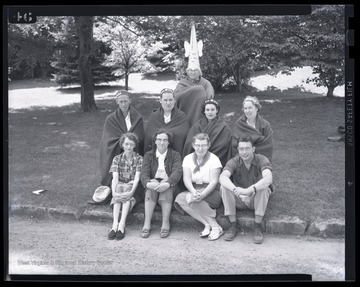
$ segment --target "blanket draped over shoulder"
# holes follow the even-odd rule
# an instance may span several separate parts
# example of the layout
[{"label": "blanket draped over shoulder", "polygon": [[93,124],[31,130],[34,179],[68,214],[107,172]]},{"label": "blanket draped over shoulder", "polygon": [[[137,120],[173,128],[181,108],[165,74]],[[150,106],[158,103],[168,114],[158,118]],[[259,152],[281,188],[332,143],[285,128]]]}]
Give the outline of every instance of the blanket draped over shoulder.
[{"label": "blanket draped over shoulder", "polygon": [[209,136],[211,145],[210,146],[209,151],[213,153],[218,157],[224,167],[228,159],[228,156],[231,138],[231,131],[229,127],[226,122],[225,122],[217,116],[216,118],[209,122],[207,118],[204,115],[201,119],[194,123],[188,133],[184,147],[183,153],[183,157],[193,152],[192,142],[193,136],[199,133],[207,133]]},{"label": "blanket draped over shoulder", "polygon": [[[103,131],[102,137],[100,143],[100,158],[101,184],[105,186],[109,186],[113,177],[109,171],[113,158],[117,155],[121,153],[121,149],[119,144],[119,140],[122,134],[128,132],[126,126],[125,119],[122,112],[119,107],[117,110],[108,115],[105,121]],[[138,146],[135,150],[141,155],[145,154],[143,148],[144,142],[145,132],[143,119],[140,113],[132,107],[130,105],[130,120],[132,125],[129,131],[130,132],[134,133],[138,136],[139,142]]]},{"label": "blanket draped over shoulder", "polygon": [[232,134],[232,142],[230,151],[230,155],[229,159],[233,157],[238,154],[236,143],[238,138],[247,135],[253,139],[255,148],[255,153],[265,155],[272,163],[273,147],[273,131],[269,122],[260,116],[258,113],[255,124],[256,128],[254,128],[246,123],[246,117],[243,113],[236,122],[233,129]]},{"label": "blanket draped over shoulder", "polygon": [[156,131],[161,128],[165,129],[173,134],[173,141],[172,148],[178,152],[182,155],[183,147],[189,128],[190,128],[188,120],[185,114],[175,106],[172,111],[171,118],[170,122],[165,123],[164,118],[164,111],[161,107],[153,111],[150,116],[146,128],[145,133],[145,137],[144,152],[150,151],[153,147],[152,138]]},{"label": "blanket draped over shoulder", "polygon": [[214,99],[214,89],[209,81],[201,77],[198,82],[194,83],[187,78],[182,79],[177,85],[174,91],[177,107],[185,113],[188,118],[190,126],[191,126],[198,120],[202,117],[202,105],[206,99]]}]

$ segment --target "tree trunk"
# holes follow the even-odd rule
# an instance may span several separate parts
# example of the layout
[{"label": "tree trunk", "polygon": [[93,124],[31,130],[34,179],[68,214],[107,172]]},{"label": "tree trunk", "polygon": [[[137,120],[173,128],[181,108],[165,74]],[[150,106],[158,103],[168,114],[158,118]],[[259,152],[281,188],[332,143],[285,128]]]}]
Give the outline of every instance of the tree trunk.
[{"label": "tree trunk", "polygon": [[237,70],[237,74],[238,76],[236,78],[237,90],[240,94],[242,91],[242,78],[240,69],[240,65],[239,64]]},{"label": "tree trunk", "polygon": [[125,90],[128,91],[128,87],[129,75],[127,71],[125,71]]},{"label": "tree trunk", "polygon": [[330,85],[329,87],[328,85],[328,88],[326,97],[334,97],[334,94],[333,94],[335,87],[334,85]]},{"label": "tree trunk", "polygon": [[74,17],[77,25],[79,41],[79,71],[81,87],[81,107],[85,112],[89,112],[96,111],[97,107],[95,103],[94,94],[94,86],[92,77],[90,57],[92,53],[93,31],[93,17],[87,16],[82,16],[78,17]]}]

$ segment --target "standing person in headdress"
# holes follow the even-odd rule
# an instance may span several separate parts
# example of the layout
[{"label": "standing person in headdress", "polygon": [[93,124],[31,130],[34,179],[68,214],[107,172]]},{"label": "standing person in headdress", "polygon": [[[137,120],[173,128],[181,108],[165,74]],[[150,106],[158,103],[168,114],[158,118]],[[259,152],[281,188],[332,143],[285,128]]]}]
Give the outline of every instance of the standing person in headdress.
[{"label": "standing person in headdress", "polygon": [[188,120],[184,112],[180,110],[175,106],[174,91],[166,88],[160,92],[160,99],[159,101],[161,105],[160,107],[152,112],[149,118],[145,131],[145,142],[144,147],[145,153],[153,148],[153,142],[152,138],[158,129],[165,129],[173,134],[173,149],[178,152],[181,156],[183,152],[183,148],[187,134],[190,128]]},{"label": "standing person in headdress", "polygon": [[144,154],[144,149],[143,149],[145,134],[144,122],[141,114],[137,110],[130,106],[131,102],[130,95],[119,92],[116,95],[116,103],[118,104],[118,108],[107,116],[104,125],[103,132],[100,144],[100,160],[101,182],[102,186],[111,186],[112,174],[109,172],[112,161],[115,156],[121,153],[121,147],[119,143],[119,140],[123,134],[130,132],[134,133],[138,139],[138,143],[135,152],[139,153],[142,157]]},{"label": "standing person in headdress", "polygon": [[199,59],[202,55],[202,48],[203,44],[201,40],[197,42],[194,22],[192,22],[191,30],[190,43],[185,40],[185,57],[189,57],[188,66],[186,70],[186,77],[180,81],[175,89],[175,96],[177,107],[186,113],[191,127],[195,122],[202,117],[201,110],[201,106],[206,99],[214,99],[214,88],[208,80],[202,77],[202,72],[200,68],[200,64]]},{"label": "standing person in headdress", "polygon": [[212,99],[208,99],[203,103],[202,108],[203,117],[194,123],[190,129],[188,133],[183,152],[183,158],[194,151],[193,144],[193,137],[197,134],[202,133],[207,133],[210,139],[210,144],[209,151],[215,154],[220,160],[223,166],[227,163],[229,150],[231,139],[231,131],[229,127],[225,121],[221,119],[219,115],[220,107],[219,103]]}]

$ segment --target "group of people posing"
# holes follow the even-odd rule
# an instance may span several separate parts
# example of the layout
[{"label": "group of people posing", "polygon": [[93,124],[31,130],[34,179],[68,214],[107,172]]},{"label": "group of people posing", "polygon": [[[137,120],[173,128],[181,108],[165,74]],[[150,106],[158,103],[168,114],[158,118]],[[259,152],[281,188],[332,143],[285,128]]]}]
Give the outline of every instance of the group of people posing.
[{"label": "group of people posing", "polygon": [[[225,240],[230,241],[234,239],[238,231],[236,209],[251,209],[255,211],[254,243],[263,243],[262,222],[269,199],[274,191],[272,173],[273,133],[270,124],[258,114],[261,107],[257,97],[247,96],[242,103],[243,113],[231,128],[219,115],[220,105],[214,98],[214,91],[210,83],[202,77],[199,71],[189,69],[186,78],[181,80],[175,90],[163,89],[160,94],[160,107],[151,112],[146,128],[142,116],[132,105],[130,95],[118,92],[115,100],[120,107],[106,118],[100,146],[101,185],[111,187],[112,196],[111,203],[113,210],[113,223],[108,235],[108,239],[123,239],[125,235],[126,219],[135,204],[144,201],[145,217],[140,237],[147,238],[152,234],[151,220],[157,203],[161,206],[162,222],[160,230],[160,238],[168,238],[171,229],[170,216],[172,209],[176,209],[182,214],[188,214],[205,226],[198,236],[217,241],[224,233]],[[230,220],[230,228],[225,232],[216,219],[216,212],[223,204],[224,214]]]}]

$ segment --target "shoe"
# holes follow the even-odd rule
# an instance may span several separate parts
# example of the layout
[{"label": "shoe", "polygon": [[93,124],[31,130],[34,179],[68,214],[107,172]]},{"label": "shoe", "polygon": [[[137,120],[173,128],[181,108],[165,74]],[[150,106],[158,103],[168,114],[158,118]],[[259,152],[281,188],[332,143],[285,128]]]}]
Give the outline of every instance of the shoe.
[{"label": "shoe", "polygon": [[224,239],[227,241],[233,241],[237,234],[237,225],[235,221],[235,223],[231,223],[229,230],[225,233]]},{"label": "shoe", "polygon": [[210,234],[207,239],[211,241],[216,240],[222,236],[224,232],[223,233],[223,229],[219,226],[220,227],[212,227],[212,229]]},{"label": "shoe", "polygon": [[115,239],[116,235],[116,232],[112,229],[111,229],[108,235],[108,239],[111,240]]},{"label": "shoe", "polygon": [[118,240],[122,240],[125,236],[125,230],[124,228],[124,232],[121,232],[119,229],[116,233],[115,239]]},{"label": "shoe", "polygon": [[161,238],[167,238],[169,235],[170,229],[165,228],[161,228],[160,235]]},{"label": "shoe", "polygon": [[211,229],[210,225],[205,225],[205,226],[204,230],[200,233],[200,237],[204,238],[205,237],[209,236],[211,231]]},{"label": "shoe", "polygon": [[255,226],[254,230],[255,234],[253,239],[256,244],[261,244],[263,241],[263,235],[261,229],[261,224],[255,224]]},{"label": "shoe", "polygon": [[149,229],[142,229],[141,233],[141,237],[144,238],[148,238],[150,235],[151,230]]}]

